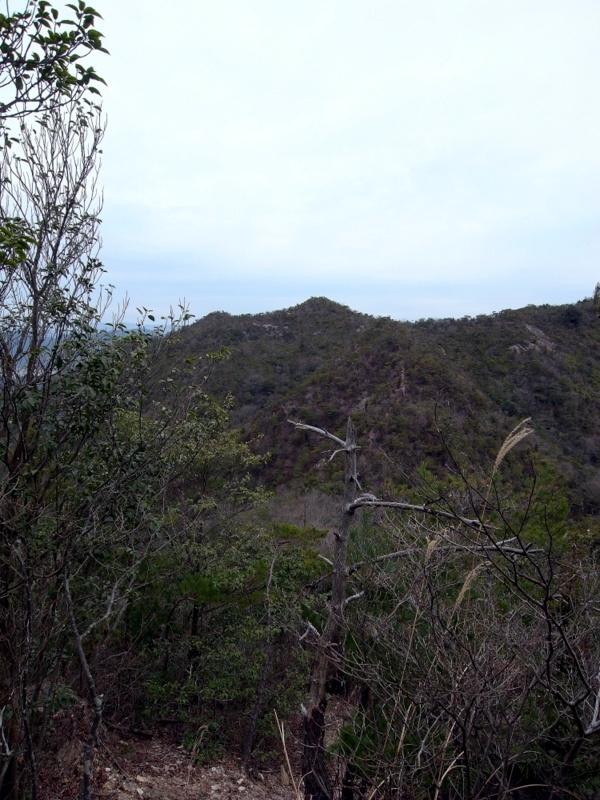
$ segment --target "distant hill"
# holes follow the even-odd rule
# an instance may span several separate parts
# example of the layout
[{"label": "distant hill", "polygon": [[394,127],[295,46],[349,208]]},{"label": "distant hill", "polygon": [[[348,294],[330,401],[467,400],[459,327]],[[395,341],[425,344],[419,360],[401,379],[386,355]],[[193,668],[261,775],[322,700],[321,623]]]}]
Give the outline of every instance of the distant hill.
[{"label": "distant hill", "polygon": [[211,313],[185,329],[182,334],[182,340],[176,351],[180,356],[201,355],[226,347],[231,351],[229,360],[212,373],[210,384],[211,391],[221,398],[230,391],[236,399],[235,421],[249,418],[272,399],[292,390],[319,367],[349,339],[355,336],[373,321],[372,317],[357,312],[324,298],[313,298],[297,306],[276,312],[233,316],[225,312]]},{"label": "distant hill", "polygon": [[[536,432],[530,443],[538,458],[549,462],[567,484],[573,503],[584,513],[600,512],[600,324],[590,299],[564,306],[535,306],[472,318],[428,320],[411,323],[361,314],[324,298],[313,298],[297,306],[266,314],[233,316],[222,312],[212,313],[185,329],[172,357],[199,356],[226,345],[232,356],[212,369],[207,386],[218,398],[231,391],[236,402],[231,421],[249,437],[263,436],[257,447],[272,454],[265,475],[270,482],[306,485],[331,482],[334,473],[318,448],[309,447],[287,422],[290,417],[341,432],[350,413],[358,429],[364,471],[374,485],[401,481],[402,470],[410,473],[424,460],[433,469],[456,468],[438,429],[443,432],[452,452],[462,459],[489,464],[504,436],[519,420],[530,416]],[[513,478],[526,467],[523,456],[514,456]]]}]

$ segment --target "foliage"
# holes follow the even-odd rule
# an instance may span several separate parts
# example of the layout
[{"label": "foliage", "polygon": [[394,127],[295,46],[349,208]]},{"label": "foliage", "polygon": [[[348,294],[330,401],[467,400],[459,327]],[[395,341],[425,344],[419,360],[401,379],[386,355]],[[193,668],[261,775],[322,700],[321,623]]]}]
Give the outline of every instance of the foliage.
[{"label": "foliage", "polygon": [[[231,419],[249,436],[262,435],[259,450],[273,455],[263,475],[273,484],[291,483],[300,487],[317,481],[333,493],[339,480],[339,467],[324,456],[323,448],[307,451],[305,433],[289,434],[287,419],[308,420],[333,430],[350,413],[359,431],[370,432],[361,452],[373,488],[395,480],[399,470],[411,475],[423,460],[442,477],[448,465],[448,450],[438,431],[452,431],[451,449],[474,464],[492,458],[503,431],[527,416],[535,423],[535,448],[567,483],[572,508],[580,517],[597,513],[600,493],[597,469],[600,421],[599,323],[591,300],[564,306],[534,306],[476,318],[429,320],[410,323],[366,316],[321,298],[314,298],[294,308],[260,315],[211,314],[189,327],[178,346],[183,357],[203,353],[221,340],[231,350],[231,358],[209,377],[208,387],[221,398],[234,387],[236,406]],[[518,488],[530,470],[526,460],[515,454],[503,475]]]},{"label": "foliage", "polygon": [[209,397],[201,385],[206,358],[191,381],[192,364],[185,364],[157,381],[152,367],[176,341],[170,333],[187,322],[187,309],[145,330],[154,317],[144,310],[137,329],[127,330],[118,314],[109,324],[102,323],[111,292],[100,285],[103,269],[98,259],[100,206],[96,185],[99,149],[104,131],[99,110],[86,98],[98,76],[78,63],[88,51],[104,49],[94,25],[96,12],[82,3],[71,7],[72,19],[62,19],[48,2],[28,3],[24,12],[0,16],[0,77],[5,89],[1,117],[7,137],[10,116],[19,120],[18,136],[10,136],[0,154],[0,577],[0,794],[4,800],[36,794],[38,766],[52,714],[78,674],[86,683],[93,717],[82,761],[84,799],[91,796],[91,756],[105,707],[116,707],[121,669],[130,667],[122,653],[135,645],[122,626],[130,601],[151,572],[163,583],[174,575],[155,572],[161,567],[171,570],[177,555],[184,554],[189,574],[207,550],[219,551],[218,531],[224,532],[224,522],[263,497],[250,486],[250,472],[261,463],[228,427],[228,412]]},{"label": "foliage", "polygon": [[6,122],[10,118],[22,119],[36,113],[53,110],[73,103],[90,93],[99,94],[94,83],[105,83],[92,66],[85,66],[80,62],[91,52],[107,52],[103,45],[102,35],[95,27],[98,12],[81,0],[73,4],[68,4],[69,16],[65,16],[47,0],[27,0],[23,10],[10,12],[7,4],[6,14],[0,14],[0,127],[6,136],[6,143],[11,145]]},{"label": "foliage", "polygon": [[[198,759],[205,761],[242,748],[254,714],[258,711],[256,736],[253,742],[254,760],[271,760],[278,744],[271,711],[274,707],[285,714],[298,706],[305,680],[306,656],[296,645],[292,629],[297,599],[307,578],[323,571],[314,549],[314,532],[276,524],[271,530],[244,525],[237,522],[226,522],[218,529],[200,531],[193,546],[188,537],[184,546],[159,555],[160,565],[149,563],[147,568],[157,576],[150,591],[145,589],[132,599],[128,612],[128,633],[143,645],[146,675],[137,677],[138,705],[136,712],[146,723],[165,717],[176,720]],[[257,703],[263,683],[265,696]]]}]

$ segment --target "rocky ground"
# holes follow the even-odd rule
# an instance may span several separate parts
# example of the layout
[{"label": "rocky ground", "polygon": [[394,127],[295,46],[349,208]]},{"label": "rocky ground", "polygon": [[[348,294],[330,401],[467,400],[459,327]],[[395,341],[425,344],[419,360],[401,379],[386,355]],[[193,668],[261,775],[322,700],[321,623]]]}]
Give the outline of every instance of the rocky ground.
[{"label": "rocky ground", "polygon": [[242,798],[249,800],[294,800],[294,790],[285,771],[275,774],[256,773],[251,778],[242,774],[236,764],[224,762],[208,767],[197,767],[190,754],[164,741],[152,741],[136,747],[129,755],[120,758],[118,765],[114,759],[102,759],[103,765],[97,767],[98,781],[97,796],[110,800],[129,800],[133,798],[148,798],[154,800],[201,800],[208,798],[227,800]]},{"label": "rocky ground", "polygon": [[[243,774],[234,760],[225,760],[207,767],[197,765],[193,754],[183,748],[169,731],[140,734],[133,731],[109,729],[103,726],[100,739],[94,754],[94,797],[106,800],[128,800],[144,798],[151,800],[232,800],[236,798],[247,800],[294,800],[296,795],[282,756],[282,763],[268,771]],[[51,750],[40,770],[40,800],[77,800],[80,796],[81,756],[88,725],[83,709],[73,708],[61,713],[54,721]]]}]

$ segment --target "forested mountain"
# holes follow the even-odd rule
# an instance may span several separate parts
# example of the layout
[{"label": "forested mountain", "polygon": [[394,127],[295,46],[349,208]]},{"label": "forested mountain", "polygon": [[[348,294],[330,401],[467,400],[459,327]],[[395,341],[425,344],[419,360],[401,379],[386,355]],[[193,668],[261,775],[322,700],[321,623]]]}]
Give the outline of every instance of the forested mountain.
[{"label": "forested mountain", "polygon": [[200,356],[226,345],[231,357],[208,370],[207,388],[222,399],[228,391],[233,393],[232,421],[249,437],[263,436],[257,447],[272,456],[264,474],[272,484],[292,481],[302,485],[330,480],[329,469],[319,455],[303,446],[287,421],[291,418],[339,431],[350,414],[357,426],[365,476],[381,486],[383,479],[398,481],[401,470],[410,473],[424,460],[434,469],[446,466],[453,456],[491,464],[500,440],[517,422],[529,416],[534,429],[533,450],[548,458],[568,485],[573,507],[588,514],[600,509],[600,324],[591,299],[564,306],[534,306],[471,318],[403,322],[360,314],[324,298],[313,298],[293,308],[265,314],[234,316],[221,312],[208,315],[183,331],[176,356]]},{"label": "forested mountain", "polygon": [[[283,784],[269,799],[290,795],[311,800],[596,800],[600,795],[600,581],[597,554],[600,503],[597,291],[594,300],[561,307],[531,307],[487,317],[407,323],[373,318],[318,297],[286,311],[236,317],[216,312],[185,328],[186,311],[147,330],[150,312],[133,331],[117,319],[108,324],[98,251],[100,199],[95,190],[105,118],[95,100],[99,76],[79,59],[104,49],[94,10],[82,1],[61,12],[45,0],[34,0],[0,19],[0,382],[0,800],[150,796],[213,796],[239,796],[258,777],[249,797],[265,797],[262,769]],[[168,762],[147,765],[148,755],[188,752],[177,783]],[[192,789],[191,774],[198,762],[210,766],[209,777]],[[244,776],[212,782],[235,758]],[[153,743],[143,756],[124,762],[138,742]]]}]

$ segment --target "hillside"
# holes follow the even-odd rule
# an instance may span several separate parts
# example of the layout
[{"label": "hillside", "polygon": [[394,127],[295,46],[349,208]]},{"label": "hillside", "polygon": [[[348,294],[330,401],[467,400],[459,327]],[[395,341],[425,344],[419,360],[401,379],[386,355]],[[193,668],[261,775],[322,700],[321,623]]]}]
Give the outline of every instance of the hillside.
[{"label": "hillside", "polygon": [[[375,483],[402,481],[402,471],[412,473],[423,459],[434,469],[452,464],[451,453],[480,464],[490,463],[503,436],[520,420],[530,416],[536,431],[532,446],[568,484],[573,503],[582,511],[593,514],[600,509],[600,325],[590,300],[563,306],[533,306],[475,318],[428,320],[410,323],[360,314],[323,298],[314,298],[292,308],[265,314],[233,316],[221,312],[208,315],[184,331],[173,358],[200,356],[225,345],[232,355],[209,370],[206,386],[219,398],[232,390],[234,397],[233,424],[240,427],[246,437],[263,436],[257,447],[272,454],[265,476],[270,483],[327,484],[335,471],[292,430],[286,420],[292,418],[340,431],[350,413],[358,428],[364,472]],[[515,480],[527,466],[523,459],[513,467]]]},{"label": "hillside", "polygon": [[373,318],[349,309],[324,298],[314,298],[292,308],[263,314],[234,316],[224,312],[211,313],[183,330],[180,343],[175,346],[174,360],[192,356],[204,356],[225,346],[230,352],[229,358],[210,374],[209,387],[211,392],[220,399],[233,390],[235,402],[234,419],[238,422],[251,418],[273,398],[282,397],[322,366],[347,340],[351,340],[373,322]]}]

